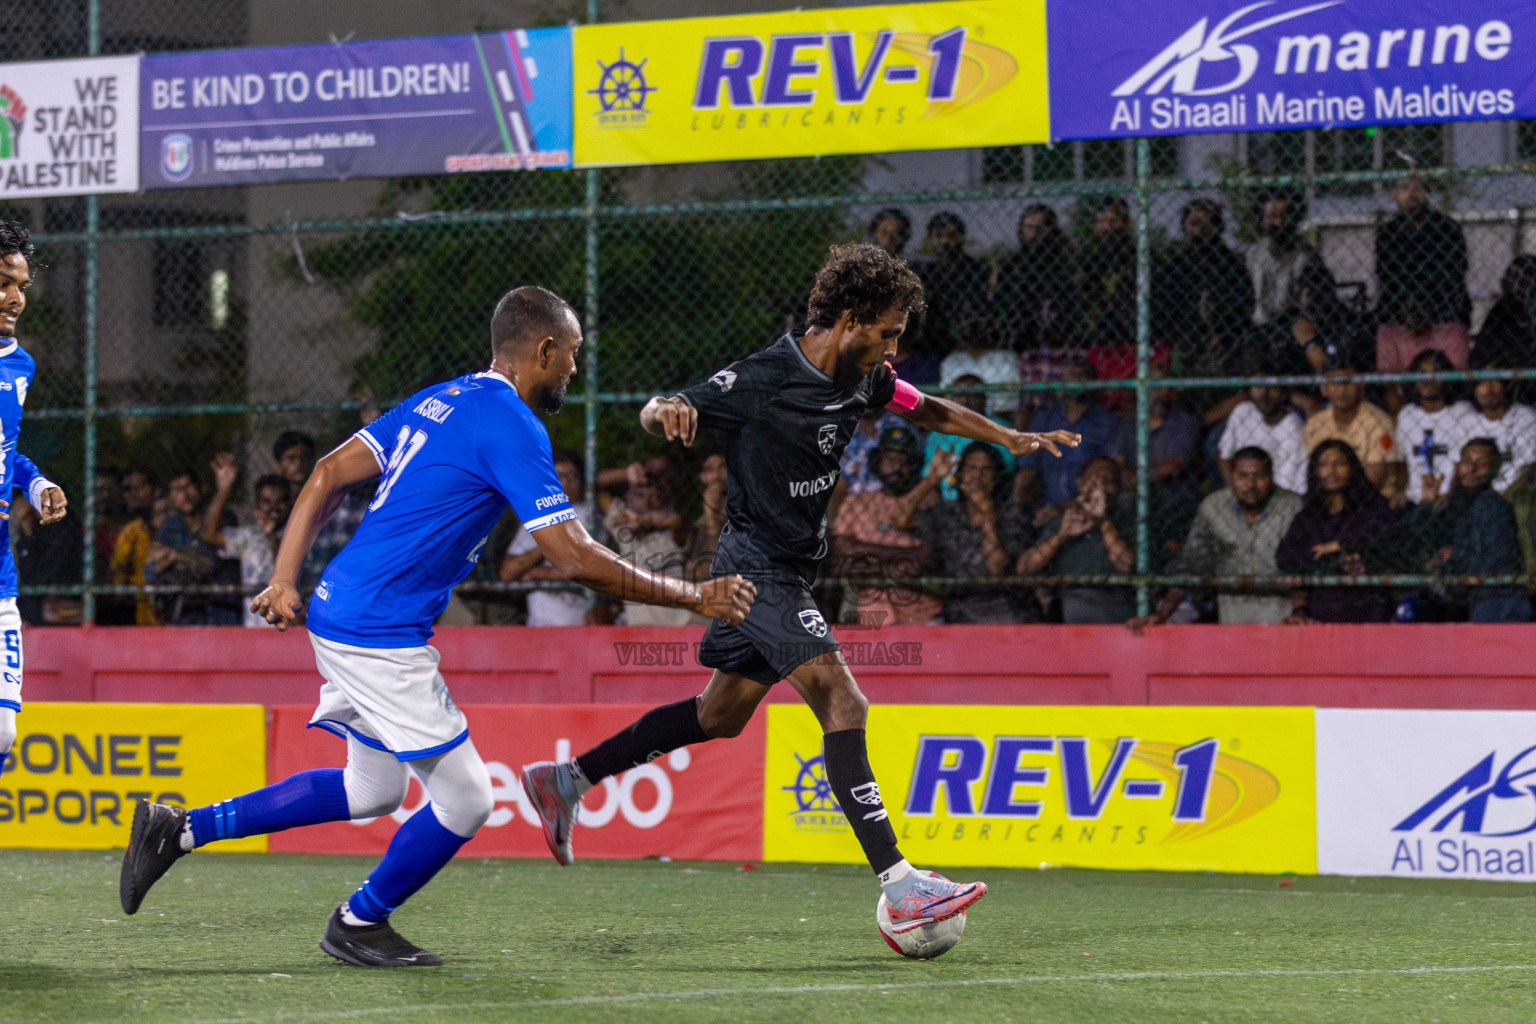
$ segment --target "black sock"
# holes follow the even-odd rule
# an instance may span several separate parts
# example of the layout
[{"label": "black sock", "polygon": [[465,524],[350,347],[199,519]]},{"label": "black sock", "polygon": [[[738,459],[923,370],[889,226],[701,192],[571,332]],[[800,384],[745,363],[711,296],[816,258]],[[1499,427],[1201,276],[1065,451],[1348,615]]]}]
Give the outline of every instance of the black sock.
[{"label": "black sock", "polygon": [[896,837],[867,758],[866,733],[863,728],[825,733],[824,738],[825,764],[829,783],[874,872],[879,875],[899,863],[903,858],[897,847]]},{"label": "black sock", "polygon": [[610,737],[576,758],[576,762],[588,781],[594,785],[606,778],[647,762],[680,747],[703,742],[709,739],[699,723],[695,697],[684,701],[655,708],[644,714],[629,727]]}]

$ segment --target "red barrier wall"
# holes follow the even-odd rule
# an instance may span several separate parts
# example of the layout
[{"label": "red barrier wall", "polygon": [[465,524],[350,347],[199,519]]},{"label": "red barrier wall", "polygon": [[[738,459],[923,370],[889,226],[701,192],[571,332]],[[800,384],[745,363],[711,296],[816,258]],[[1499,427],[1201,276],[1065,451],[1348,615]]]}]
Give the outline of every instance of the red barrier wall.
[{"label": "red barrier wall", "polygon": [[[1407,626],[1182,626],[1151,629],[1139,634],[1114,626],[914,627],[838,631],[856,675],[870,700],[887,703],[1318,705],[1331,707],[1536,709],[1536,633],[1531,625],[1411,625]],[[312,704],[319,682],[306,633],[236,628],[27,628],[25,698],[32,700],[74,700]],[[706,675],[692,655],[703,628],[635,628],[531,629],[511,627],[465,627],[440,630],[433,642],[443,654],[442,669],[459,703],[652,704],[701,690]],[[796,700],[788,686],[779,686],[769,699]]]},{"label": "red barrier wall", "polygon": [[[686,748],[602,783],[586,798],[576,839],[578,856],[585,858],[629,858],[664,855],[682,859],[757,860],[762,857],[766,716],[758,715],[741,736],[727,743],[709,743]],[[521,764],[538,759],[564,759],[589,747],[629,724],[648,708],[644,705],[580,705],[558,706],[462,705],[473,727],[474,742],[490,773],[495,808],[470,851],[473,856],[549,857],[538,819],[517,781]],[[356,822],[336,822],[274,834],[269,839],[269,851],[382,854],[401,823],[427,801],[414,777],[403,807],[394,816]],[[338,765],[345,757],[346,743],[326,731],[306,728],[313,704],[273,707],[269,741],[268,776],[275,781],[302,770]]]}]

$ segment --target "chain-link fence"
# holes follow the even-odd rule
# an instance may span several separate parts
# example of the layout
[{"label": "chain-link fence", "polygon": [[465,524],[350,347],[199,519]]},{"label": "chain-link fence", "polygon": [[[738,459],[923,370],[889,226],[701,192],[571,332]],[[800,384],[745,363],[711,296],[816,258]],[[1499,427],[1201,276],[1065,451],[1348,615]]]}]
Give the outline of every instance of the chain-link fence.
[{"label": "chain-link fence", "polygon": [[[876,156],[655,168],[449,176],[386,182],[250,187],[27,202],[4,211],[36,232],[40,270],[19,334],[39,363],[20,446],[71,491],[76,528],[39,527],[23,508],[11,526],[31,622],[240,622],[239,594],[254,591],[292,490],[320,453],[417,388],[485,365],[490,308],[509,286],[536,281],[562,294],[582,313],[588,344],[566,411],[548,423],[571,488],[586,490],[590,523],[626,555],[676,573],[704,574],[723,520],[724,473],[712,443],[672,448],[638,429],[639,404],[698,380],[800,325],[812,276],[832,243],[867,239],[907,258],[924,281],[929,309],[904,336],[897,369],[906,379],[1020,429],[1078,431],[1085,441],[1060,461],[913,430],[887,416],[865,422],[847,452],[827,523],[830,553],[818,592],[827,618],[842,622],[1245,621],[1526,620],[1536,526],[1536,317],[1536,166],[1455,166],[1447,131],[1438,127],[1237,137],[1190,178],[1189,139],[1020,147],[932,162],[928,178]],[[449,621],[673,621],[668,615],[592,602],[550,576],[512,519],[494,532]],[[193,28],[136,33],[81,1],[76,19],[23,2],[10,13],[9,58],[244,43],[245,7],[202,4]],[[306,571],[311,584],[363,514],[361,494],[345,504]],[[1536,157],[1536,135],[1519,126],[1514,156]],[[237,477],[213,464],[227,450]]]}]

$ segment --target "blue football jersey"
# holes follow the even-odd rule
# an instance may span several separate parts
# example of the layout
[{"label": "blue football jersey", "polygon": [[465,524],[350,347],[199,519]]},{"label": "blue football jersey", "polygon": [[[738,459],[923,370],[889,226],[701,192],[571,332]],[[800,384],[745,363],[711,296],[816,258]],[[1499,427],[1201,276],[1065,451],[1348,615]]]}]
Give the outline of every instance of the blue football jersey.
[{"label": "blue football jersey", "polygon": [[[35,360],[13,340],[0,348],[0,449],[3,453],[3,463],[0,467],[0,498],[11,499],[14,490],[22,490],[35,505],[40,501],[42,487],[54,485],[42,475],[33,462],[17,450],[17,442],[21,427],[22,412],[28,388],[35,374]],[[15,563],[9,544],[0,544],[0,599],[16,597],[18,583]]]},{"label": "blue football jersey", "polygon": [[419,392],[355,435],[373,451],[382,471],[376,494],[354,536],[326,568],[310,602],[307,623],[311,632],[334,642],[369,648],[400,648],[424,645],[432,634],[432,623],[448,603],[451,589],[471,571],[493,526],[508,504],[530,533],[577,516],[556,475],[547,431],[504,375],[485,371],[434,386]]}]

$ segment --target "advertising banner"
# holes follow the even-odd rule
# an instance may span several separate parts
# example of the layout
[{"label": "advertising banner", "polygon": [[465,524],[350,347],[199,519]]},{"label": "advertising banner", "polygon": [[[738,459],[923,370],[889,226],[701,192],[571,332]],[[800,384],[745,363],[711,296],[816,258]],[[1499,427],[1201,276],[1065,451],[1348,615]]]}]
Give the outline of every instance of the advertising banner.
[{"label": "advertising banner", "polygon": [[142,79],[143,179],[147,189],[570,166],[570,29],[550,28],[484,34],[159,55],[144,58]]},{"label": "advertising banner", "polygon": [[139,189],[138,81],[140,57],[130,56],[6,64],[0,65],[0,199],[133,192]]},{"label": "advertising banner", "polygon": [[1044,0],[970,0],[693,19],[582,26],[574,29],[576,163],[583,165],[674,163],[1018,144],[1048,139]]},{"label": "advertising banner", "polygon": [[1536,879],[1536,711],[1357,710],[1319,709],[1316,713],[1318,800],[1318,871],[1329,874],[1471,878],[1517,881]]},{"label": "advertising banner", "polygon": [[[135,804],[142,799],[191,807],[217,801],[266,784],[265,708],[253,705],[225,705],[70,703],[28,703],[17,717],[18,736],[0,779],[0,847],[104,849],[126,845]],[[257,852],[268,848],[264,836],[219,843],[219,850]]]},{"label": "advertising banner", "polygon": [[[1100,868],[1308,873],[1316,868],[1311,710],[1305,708],[930,706],[874,706],[869,710],[869,757],[904,855],[916,865],[1023,867],[1058,865]],[[861,851],[826,783],[819,728],[810,712],[797,704],[769,706],[765,783],[764,858],[779,861],[861,862]]]},{"label": "advertising banner", "polygon": [[1536,116],[1536,4],[1480,1],[1450,5],[1432,0],[1397,2],[1273,0],[1248,4],[1240,0],[1108,0],[1099,4],[1055,3],[1049,9],[1052,132],[1056,139],[1068,139],[1418,123]]},{"label": "advertising banner", "polygon": [[[603,782],[586,797],[573,841],[577,858],[760,859],[762,852],[762,802],[765,724],[760,714],[739,738],[683,748]],[[539,822],[517,779],[522,765],[533,761],[568,758],[632,723],[650,705],[465,705],[472,737],[490,772],[496,808],[465,851],[469,856],[549,857]],[[418,781],[413,779],[404,806],[391,817],[297,829],[270,837],[270,850],[292,852],[383,853],[399,824],[427,802]],[[322,730],[304,728],[313,710],[310,706],[273,707],[273,781],[305,769],[344,764],[347,744]]]}]

